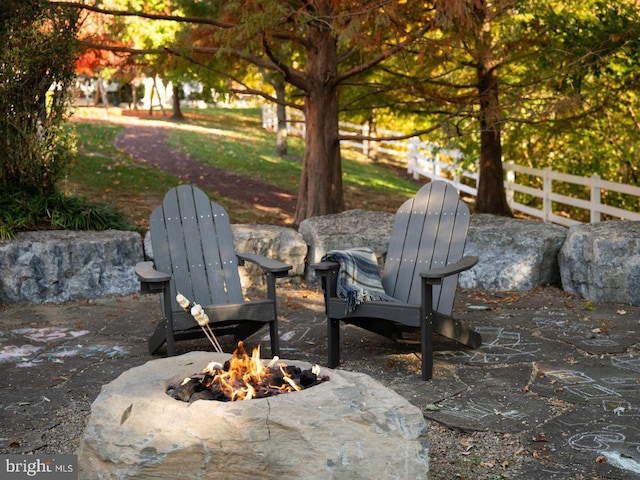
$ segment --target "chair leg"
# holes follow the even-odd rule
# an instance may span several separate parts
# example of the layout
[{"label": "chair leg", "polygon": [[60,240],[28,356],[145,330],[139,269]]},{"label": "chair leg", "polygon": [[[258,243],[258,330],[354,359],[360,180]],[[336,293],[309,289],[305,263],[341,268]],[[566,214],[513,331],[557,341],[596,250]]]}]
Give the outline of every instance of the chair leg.
[{"label": "chair leg", "polygon": [[422,380],[431,380],[433,373],[433,340],[434,324],[433,301],[433,285],[423,280],[422,285],[421,327],[421,360]]},{"label": "chair leg", "polygon": [[270,334],[271,346],[271,351],[272,357],[279,356],[280,354],[279,345],[279,341],[278,324],[277,319],[269,323]]},{"label": "chair leg", "polygon": [[427,315],[422,317],[421,334],[421,357],[422,380],[431,380],[433,375],[433,316],[431,312]]},{"label": "chair leg", "polygon": [[327,322],[328,360],[328,368],[336,368],[340,362],[340,336],[339,327],[340,321],[339,319],[327,318]]},{"label": "chair leg", "polygon": [[174,356],[176,353],[174,334],[173,316],[171,301],[168,288],[166,288],[161,295],[163,304],[163,312],[165,328],[165,335],[167,346],[167,356]]}]

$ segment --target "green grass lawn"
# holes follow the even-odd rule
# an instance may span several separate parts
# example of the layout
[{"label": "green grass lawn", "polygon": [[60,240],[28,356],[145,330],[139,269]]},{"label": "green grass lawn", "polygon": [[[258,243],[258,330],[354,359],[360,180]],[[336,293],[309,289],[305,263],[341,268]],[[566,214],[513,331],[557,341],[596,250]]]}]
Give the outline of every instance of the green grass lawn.
[{"label": "green grass lawn", "polygon": [[[213,109],[186,111],[188,121],[175,124],[178,128],[170,130],[168,140],[170,145],[187,153],[195,160],[273,185],[296,194],[301,171],[304,146],[302,138],[290,137],[288,143],[288,154],[285,158],[275,155],[275,134],[262,130],[259,109]],[[108,204],[124,212],[133,224],[142,229],[146,228],[149,214],[161,202],[166,191],[182,182],[174,176],[137,161],[113,147],[113,142],[122,127],[113,123],[73,123],[79,139],[77,160],[61,187],[64,191],[84,196],[92,200]],[[354,151],[343,149],[343,163],[345,202],[348,209],[359,208],[392,212],[418,189],[418,184],[406,175],[403,169],[384,163],[375,163]],[[208,192],[212,198],[227,209],[234,223],[265,223],[265,213],[228,198],[219,198]],[[154,116],[154,120],[170,121],[168,117]],[[279,219],[274,216],[268,222],[279,223]]]}]

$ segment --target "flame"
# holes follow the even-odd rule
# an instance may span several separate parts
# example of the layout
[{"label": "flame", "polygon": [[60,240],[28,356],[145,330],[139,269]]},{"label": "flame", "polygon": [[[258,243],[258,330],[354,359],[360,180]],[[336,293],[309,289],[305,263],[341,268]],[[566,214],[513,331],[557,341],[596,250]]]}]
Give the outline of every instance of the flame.
[{"label": "flame", "polygon": [[302,389],[286,371],[286,365],[282,363],[275,370],[282,375],[282,383],[274,382],[273,367],[279,360],[276,356],[266,368],[260,357],[260,346],[254,348],[251,357],[246,353],[243,342],[239,342],[237,347],[228,363],[228,367],[225,371],[219,364],[212,362],[202,372],[209,376],[204,384],[208,389],[215,385],[229,398],[233,401],[238,400],[250,400],[258,395],[257,389],[268,389],[280,391],[298,391]]}]

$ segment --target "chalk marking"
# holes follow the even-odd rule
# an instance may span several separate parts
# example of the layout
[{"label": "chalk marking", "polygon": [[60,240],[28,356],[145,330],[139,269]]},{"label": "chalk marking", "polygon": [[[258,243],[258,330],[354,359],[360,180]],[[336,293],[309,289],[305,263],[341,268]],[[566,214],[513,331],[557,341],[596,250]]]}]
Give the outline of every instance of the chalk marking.
[{"label": "chalk marking", "polygon": [[585,384],[577,386],[569,386],[564,389],[584,399],[588,399],[614,397],[620,397],[621,395],[615,391],[608,388],[595,383],[591,384]]},{"label": "chalk marking", "polygon": [[609,452],[605,451],[600,453],[606,457],[609,463],[618,468],[622,470],[626,470],[631,471],[636,473],[640,473],[640,462],[628,457],[624,457],[618,452]]},{"label": "chalk marking", "polygon": [[556,377],[556,378],[564,383],[569,384],[574,384],[589,383],[594,381],[593,379],[582,372],[575,370],[556,370],[554,371],[546,372],[546,376]]},{"label": "chalk marking", "polygon": [[617,357],[613,356],[615,357],[611,357],[611,361],[614,366],[620,368],[634,371],[635,372],[640,372],[640,356],[636,357],[631,356],[627,357]]},{"label": "chalk marking", "polygon": [[619,432],[613,432],[601,431],[599,432],[588,432],[576,434],[568,439],[568,443],[575,449],[583,451],[597,451],[608,450],[611,444],[622,443],[626,440],[625,435]]}]

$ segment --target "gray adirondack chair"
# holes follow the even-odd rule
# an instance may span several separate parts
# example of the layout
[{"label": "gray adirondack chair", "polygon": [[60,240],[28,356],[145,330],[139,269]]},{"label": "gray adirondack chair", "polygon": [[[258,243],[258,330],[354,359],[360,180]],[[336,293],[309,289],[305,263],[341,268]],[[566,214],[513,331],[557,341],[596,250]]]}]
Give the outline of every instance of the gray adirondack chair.
[{"label": "gray adirondack chair", "polygon": [[[161,298],[162,318],[148,343],[150,353],[156,353],[165,342],[168,356],[175,355],[175,341],[205,336],[192,316],[180,307],[175,300],[177,291],[193,302],[201,304],[210,319],[210,325],[216,335],[234,334],[236,340],[242,340],[268,324],[270,329],[271,353],[279,356],[278,322],[276,304],[276,277],[287,276],[290,265],[255,254],[237,254],[235,250],[228,214],[221,206],[211,201],[203,191],[188,185],[182,185],[170,190],[166,195],[161,206],[157,207],[150,216],[150,228],[154,262],[140,262],[134,269],[141,283],[141,291],[145,293],[159,293]],[[238,268],[245,262],[250,262],[260,265],[266,276],[267,298],[250,302],[244,300]]]},{"label": "gray adirondack chair", "polygon": [[345,308],[345,300],[337,296],[336,290],[339,266],[337,262],[325,261],[312,266],[321,278],[324,291],[328,330],[328,366],[334,369],[340,362],[340,342],[339,325],[340,321],[358,326],[393,339],[401,338],[406,332],[420,332],[422,380],[432,379],[433,367],[433,332],[437,333],[472,348],[478,348],[481,344],[481,336],[451,316],[459,273],[473,267],[478,261],[477,257],[463,256],[469,220],[469,208],[460,200],[455,188],[446,182],[435,181],[423,186],[412,199],[406,201],[397,211],[382,274],[382,284],[386,292],[400,302],[371,301],[363,302],[350,313]]}]

